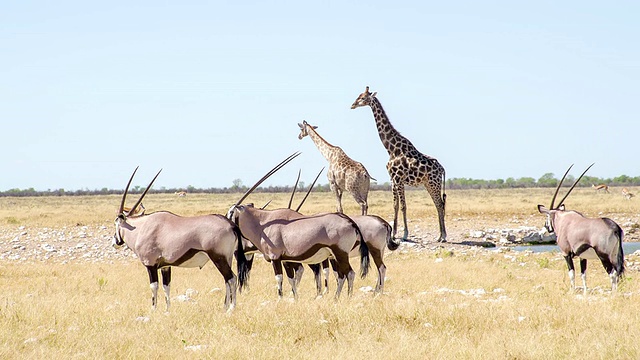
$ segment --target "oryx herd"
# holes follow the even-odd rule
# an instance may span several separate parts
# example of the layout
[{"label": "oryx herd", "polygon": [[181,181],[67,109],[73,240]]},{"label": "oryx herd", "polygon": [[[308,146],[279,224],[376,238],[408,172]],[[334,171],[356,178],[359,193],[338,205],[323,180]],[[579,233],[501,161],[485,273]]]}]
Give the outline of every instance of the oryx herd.
[{"label": "oryx herd", "polygon": [[[171,266],[201,268],[210,260],[225,280],[226,292],[224,307],[229,311],[236,306],[236,293],[248,285],[249,274],[255,255],[259,253],[272,264],[279,298],[283,296],[283,269],[295,299],[298,295],[298,285],[304,270],[303,264],[309,265],[315,276],[317,296],[321,296],[328,291],[329,263],[337,280],[335,299],[339,298],[346,279],[348,295],[352,294],[355,274],[349,259],[359,257],[361,278],[367,277],[371,256],[378,271],[375,294],[383,293],[386,268],[383,260],[385,249],[396,250],[402,241],[395,239],[398,209],[402,210],[405,226],[403,240],[407,238],[406,209],[404,198],[404,184],[424,184],[433,199],[438,211],[441,234],[438,241],[446,241],[444,222],[444,169],[435,159],[419,153],[407,139],[395,141],[384,131],[400,136],[390,124],[379,102],[367,88],[366,92],[360,95],[352,107],[367,105],[372,107],[382,142],[391,141],[390,159],[387,168],[392,178],[395,216],[392,226],[379,216],[367,214],[366,194],[370,177],[362,165],[348,158],[341,149],[326,143],[308,123],[299,124],[302,131],[300,138],[309,134],[329,162],[336,157],[327,155],[332,151],[345,163],[360,171],[359,179],[366,179],[367,183],[349,187],[349,183],[339,165],[331,163],[328,178],[338,202],[336,213],[304,214],[299,212],[301,204],[293,211],[290,200],[288,208],[269,210],[242,203],[258,186],[300,154],[295,152],[269,171],[249,189],[228,211],[226,215],[216,214],[186,217],[163,211],[146,214],[142,201],[161,171],[159,171],[133,206],[125,207],[126,196],[137,169],[133,172],[125,188],[115,221],[114,247],[125,245],[135,253],[147,270],[152,292],[152,307],[156,307],[159,284],[158,269],[161,273],[167,311],[170,305]],[[549,208],[538,204],[539,212],[546,215],[545,228],[556,235],[558,245],[567,262],[572,291],[575,287],[574,257],[579,257],[584,292],[586,293],[586,275],[587,259],[599,258],[611,279],[612,289],[616,289],[618,281],[625,269],[622,245],[623,232],[615,222],[607,218],[587,218],[575,211],[566,210],[563,203],[590,167],[575,181],[558,205],[554,207],[556,196],[571,167],[566,172],[557,187]],[[346,189],[362,207],[362,215],[348,216],[341,212],[340,196]],[[236,262],[236,274],[231,266],[235,256]],[[355,193],[357,189],[364,189],[365,194]],[[403,146],[410,150],[401,155]],[[321,269],[325,276],[323,287]]]}]

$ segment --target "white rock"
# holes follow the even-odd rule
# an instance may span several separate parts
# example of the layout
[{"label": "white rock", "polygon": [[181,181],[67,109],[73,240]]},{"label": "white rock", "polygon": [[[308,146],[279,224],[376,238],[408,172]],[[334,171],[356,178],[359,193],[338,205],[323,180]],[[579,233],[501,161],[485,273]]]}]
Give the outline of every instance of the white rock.
[{"label": "white rock", "polygon": [[56,251],[55,247],[47,243],[43,244],[41,246],[42,249],[48,252],[54,252]]}]

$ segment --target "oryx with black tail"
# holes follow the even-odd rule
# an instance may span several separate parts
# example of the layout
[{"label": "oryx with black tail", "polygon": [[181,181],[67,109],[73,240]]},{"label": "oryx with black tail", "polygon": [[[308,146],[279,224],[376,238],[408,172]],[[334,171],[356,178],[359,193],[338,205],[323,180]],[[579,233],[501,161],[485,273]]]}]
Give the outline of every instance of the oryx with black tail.
[{"label": "oryx with black tail", "polygon": [[[371,256],[378,271],[378,277],[374,291],[378,294],[383,292],[386,273],[386,266],[383,261],[385,248],[394,251],[399,247],[401,241],[395,241],[392,235],[392,228],[390,224],[379,216],[373,215],[358,215],[349,217],[358,225]],[[329,261],[324,261],[320,264],[311,264],[309,265],[315,275],[317,291],[317,295],[320,296],[328,291]],[[302,200],[296,209],[296,214],[302,206],[312,190],[314,185],[322,171],[318,174]],[[355,257],[359,256],[359,248],[357,247],[350,252],[350,257]],[[321,267],[324,273],[324,290],[322,284],[322,277],[320,273]],[[297,275],[300,268],[296,270],[296,279],[300,278],[302,274]],[[295,185],[290,198],[293,199],[296,187]]]},{"label": "oryx with black tail", "polygon": [[559,183],[548,209],[542,205],[538,205],[538,210],[547,217],[545,227],[551,233],[555,233],[557,237],[557,243],[567,263],[572,291],[575,290],[575,272],[573,260],[576,256],[580,258],[581,275],[583,286],[583,294],[587,293],[586,277],[587,259],[600,259],[611,280],[612,290],[616,290],[619,279],[623,274],[625,269],[622,243],[623,237],[623,232],[619,225],[609,218],[587,218],[578,212],[570,210],[565,210],[564,201],[586,172],[592,167],[592,163],[574,183],[558,205],[554,207],[554,203],[559,190],[565,178],[573,165],[569,167]]},{"label": "oryx with black tail", "polygon": [[[134,206],[125,211],[125,202],[129,187],[138,168],[135,169],[125,189],[115,222],[114,246],[119,247],[125,244],[136,254],[148,272],[152,294],[152,307],[156,309],[158,288],[158,270],[161,270],[167,310],[169,310],[170,300],[171,266],[202,268],[210,259],[222,275],[226,283],[225,309],[230,310],[235,307],[237,284],[241,289],[247,278],[247,262],[242,249],[242,239],[239,229],[230,221],[222,215],[217,214],[189,217],[182,217],[166,211],[155,212],[150,214],[138,214],[136,210],[160,173],[156,175]],[[234,252],[237,252],[237,265],[238,277],[233,273],[232,266]]]},{"label": "oryx with black tail", "polygon": [[[241,230],[243,236],[250,241],[252,246],[263,254],[265,259],[272,263],[278,288],[278,296],[283,297],[283,263],[306,263],[315,264],[331,257],[335,259],[338,278],[338,286],[335,297],[339,297],[345,278],[348,282],[348,294],[352,293],[355,274],[349,262],[349,253],[356,245],[360,243],[361,267],[361,277],[366,276],[369,266],[369,252],[358,227],[351,219],[344,215],[333,213],[304,216],[287,209],[282,209],[271,211],[256,208],[251,205],[239,205],[262,181],[282,167],[279,165],[268,173],[250,189],[229,209],[228,216]],[[297,283],[292,271],[287,270],[287,275],[293,288],[294,296],[297,296]],[[281,210],[286,210],[287,214],[282,214]]]}]

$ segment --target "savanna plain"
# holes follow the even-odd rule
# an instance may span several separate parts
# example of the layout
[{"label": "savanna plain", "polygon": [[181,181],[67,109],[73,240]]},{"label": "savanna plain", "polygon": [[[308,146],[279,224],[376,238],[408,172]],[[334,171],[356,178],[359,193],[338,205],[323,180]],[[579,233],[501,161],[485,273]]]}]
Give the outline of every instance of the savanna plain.
[{"label": "savanna plain", "polygon": [[[640,285],[638,279],[639,255],[626,253],[627,271],[616,293],[611,293],[609,279],[599,262],[589,262],[587,295],[570,291],[565,260],[556,252],[518,251],[505,243],[491,249],[472,245],[481,241],[470,236],[473,232],[544,226],[544,217],[536,211],[537,204],[549,205],[554,189],[504,189],[496,190],[447,190],[447,216],[448,244],[434,243],[438,233],[437,214],[425,190],[407,191],[410,239],[393,252],[386,250],[387,277],[384,294],[375,296],[370,289],[375,286],[376,272],[373,267],[366,279],[356,278],[353,295],[334,300],[335,282],[331,278],[329,294],[317,300],[310,270],[303,277],[297,301],[286,291],[283,299],[278,300],[271,265],[259,258],[254,264],[248,288],[239,295],[237,306],[230,314],[223,311],[224,287],[222,277],[210,263],[202,269],[174,268],[171,291],[172,307],[166,313],[162,293],[157,310],[152,310],[147,272],[129,250],[110,247],[119,196],[0,198],[0,359],[146,358],[279,359],[285,358],[408,359],[545,359],[549,358],[640,359]],[[623,226],[626,241],[636,241],[640,210],[640,199],[625,200],[614,187],[609,194],[597,194],[590,188],[576,188],[566,202],[567,208],[578,210],[590,217],[608,216]],[[225,212],[241,195],[188,194],[184,198],[169,194],[149,194],[143,202],[148,212],[165,210],[186,216]],[[379,191],[371,192],[369,212],[393,221],[391,192]],[[334,211],[335,203],[330,193],[312,193],[301,211],[307,213]],[[253,194],[246,200],[260,206],[271,199],[270,209],[287,206],[289,194]],[[359,214],[359,207],[346,194],[343,200],[346,214]],[[133,193],[127,202],[132,204],[138,197]],[[359,262],[351,260],[356,271]]]}]

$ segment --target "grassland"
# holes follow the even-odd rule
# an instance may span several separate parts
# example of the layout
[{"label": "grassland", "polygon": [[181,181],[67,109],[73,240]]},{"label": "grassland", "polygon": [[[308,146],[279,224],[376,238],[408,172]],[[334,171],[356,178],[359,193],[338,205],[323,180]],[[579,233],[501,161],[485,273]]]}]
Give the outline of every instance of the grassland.
[{"label": "grassland", "polygon": [[[553,190],[545,189],[448,191],[447,222],[451,244],[443,245],[429,243],[438,233],[435,208],[423,190],[408,192],[410,231],[426,243],[421,248],[405,246],[386,254],[387,278],[384,295],[374,297],[367,287],[375,283],[375,274],[357,281],[353,297],[313,299],[315,291],[309,273],[303,277],[300,300],[277,299],[271,266],[262,260],[255,263],[248,292],[240,294],[237,307],[230,315],[223,312],[223,280],[210,264],[202,269],[174,269],[172,288],[173,305],[168,314],[161,303],[157,311],[150,310],[150,293],[145,269],[133,258],[78,259],[67,261],[36,260],[0,261],[0,358],[40,359],[45,358],[222,358],[226,359],[327,358],[371,359],[392,358],[420,359],[429,358],[533,359],[546,358],[639,358],[640,312],[640,286],[635,268],[631,266],[616,295],[608,292],[609,280],[599,264],[590,262],[588,296],[569,292],[565,261],[556,254],[489,250],[459,245],[471,230],[524,226],[541,226],[544,220],[534,207],[539,203],[548,204]],[[113,231],[112,223],[119,200],[117,196],[0,199],[0,252],[11,246],[12,237],[21,231],[32,233],[46,229],[102,227],[107,235]],[[596,194],[590,189],[577,189],[566,205],[590,216],[610,216],[632,234],[637,225],[640,203],[624,200],[615,188],[610,195]],[[225,212],[238,196],[190,194],[183,198],[166,195],[151,195],[144,201],[148,211],[164,209],[183,215]],[[391,195],[385,191],[370,194],[370,212],[392,220]],[[335,203],[329,194],[313,194],[302,210],[306,212],[332,211]],[[287,206],[287,194],[255,194],[248,200],[260,205],[273,198],[272,208]],[[355,214],[359,208],[350,198],[344,198],[345,212]],[[106,245],[105,235],[82,239]],[[638,262],[637,256],[628,255],[628,261]]]}]

